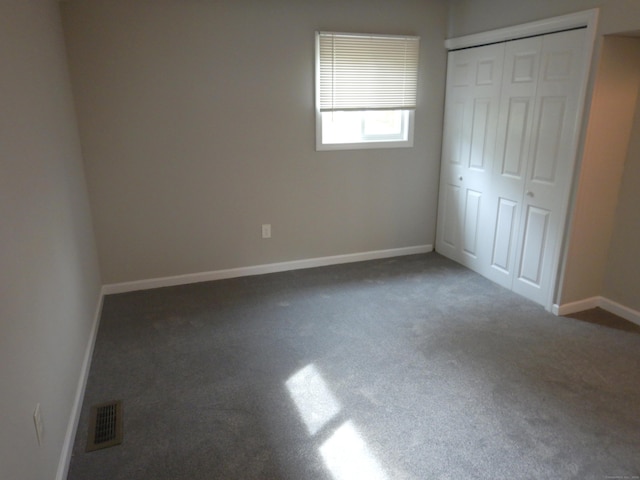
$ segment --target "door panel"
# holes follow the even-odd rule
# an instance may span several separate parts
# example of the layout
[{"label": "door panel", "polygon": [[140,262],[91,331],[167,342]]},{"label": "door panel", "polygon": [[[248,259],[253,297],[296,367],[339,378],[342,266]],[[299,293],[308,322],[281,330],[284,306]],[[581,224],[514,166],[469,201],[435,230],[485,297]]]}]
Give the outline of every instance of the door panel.
[{"label": "door panel", "polygon": [[436,244],[437,251],[477,271],[488,267],[487,259],[490,254],[490,235],[487,230],[489,212],[484,198],[492,177],[501,83],[504,45],[500,44],[449,53],[447,89],[446,96],[443,150]]},{"label": "door panel", "polygon": [[519,260],[520,270],[514,281],[513,290],[543,305],[551,305],[559,264],[560,252],[565,226],[577,147],[577,133],[580,127],[578,115],[580,86],[584,75],[583,67],[584,29],[543,36],[541,61],[531,135],[530,160],[528,165],[524,188],[524,217],[521,222],[522,234],[516,255]]},{"label": "door panel", "polygon": [[496,63],[494,59],[484,59],[477,62],[476,77],[476,86],[489,86],[493,85],[497,81],[496,76]]},{"label": "door panel", "polygon": [[546,97],[541,99],[541,109],[539,115],[538,123],[536,126],[538,133],[534,148],[533,159],[532,180],[538,182],[543,182],[551,185],[555,183],[558,164],[560,160],[560,143],[566,108],[566,97]]},{"label": "door panel", "polygon": [[460,193],[460,187],[456,185],[445,184],[443,195],[441,195],[442,212],[441,235],[441,253],[449,256],[453,258],[457,257],[457,251],[459,248],[459,221],[460,203],[459,199]]},{"label": "door panel", "polygon": [[511,72],[511,84],[524,83],[531,84],[535,82],[535,78],[538,61],[538,49],[535,47],[530,49],[530,45],[535,45],[538,40],[528,41],[530,42],[525,41],[520,43],[527,43],[527,47],[525,47],[524,51],[520,51],[513,53],[513,60]]},{"label": "door panel", "polygon": [[491,134],[489,129],[491,121],[490,115],[491,113],[491,99],[483,98],[478,98],[474,100],[473,116],[472,120],[469,168],[473,169],[477,171],[485,172],[487,163],[490,163],[491,159],[487,157],[488,144],[492,141]]},{"label": "door panel", "polygon": [[528,139],[528,125],[530,117],[532,98],[510,98],[506,121],[506,130],[504,150],[502,157],[502,165],[501,174],[517,180],[523,179],[523,165],[526,160],[526,142]]},{"label": "door panel", "polygon": [[543,38],[537,37],[509,42],[506,47],[500,106],[496,151],[490,194],[487,200],[491,213],[489,219],[491,231],[491,267],[487,273],[487,277],[508,288],[512,288],[515,275],[517,244],[521,223],[520,219],[527,168],[537,86],[537,80]]},{"label": "door panel", "polygon": [[465,114],[465,101],[454,101],[449,108],[449,114],[445,121],[448,127],[445,131],[445,140],[443,146],[443,163],[453,166],[461,166],[463,155],[463,149],[465,138],[465,134],[464,130],[465,124],[464,118]]},{"label": "door panel", "polygon": [[463,228],[464,233],[463,244],[463,249],[464,253],[473,257],[477,257],[478,253],[478,241],[480,217],[481,215],[480,210],[482,193],[467,188],[466,195],[465,214]]},{"label": "door panel", "polygon": [[497,214],[496,216],[494,238],[491,262],[491,266],[494,271],[493,279],[504,286],[511,288],[512,270],[511,266],[514,252],[513,244],[515,237],[515,230],[517,223],[518,202],[500,197],[497,204]]},{"label": "door panel", "polygon": [[455,87],[466,87],[470,86],[470,73],[472,65],[470,57],[458,56],[452,66],[451,70],[453,79],[452,84]]},{"label": "door panel", "polygon": [[525,216],[525,225],[524,229],[522,253],[520,259],[520,263],[518,279],[529,284],[533,287],[540,288],[542,275],[545,252],[545,247],[548,240],[548,229],[549,219],[551,212],[537,207],[529,206]]}]

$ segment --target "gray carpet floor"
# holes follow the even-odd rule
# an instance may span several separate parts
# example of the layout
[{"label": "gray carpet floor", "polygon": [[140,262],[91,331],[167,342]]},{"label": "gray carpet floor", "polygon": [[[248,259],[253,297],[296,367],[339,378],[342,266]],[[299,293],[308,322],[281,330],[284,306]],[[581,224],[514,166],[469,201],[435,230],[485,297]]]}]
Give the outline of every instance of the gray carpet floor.
[{"label": "gray carpet floor", "polygon": [[[555,317],[541,308],[435,253],[106,296],[68,478],[72,480],[201,479],[387,479],[577,479],[640,478],[640,328],[594,312],[582,319]],[[116,399],[123,399],[124,441],[117,446],[85,454],[90,405]]]}]

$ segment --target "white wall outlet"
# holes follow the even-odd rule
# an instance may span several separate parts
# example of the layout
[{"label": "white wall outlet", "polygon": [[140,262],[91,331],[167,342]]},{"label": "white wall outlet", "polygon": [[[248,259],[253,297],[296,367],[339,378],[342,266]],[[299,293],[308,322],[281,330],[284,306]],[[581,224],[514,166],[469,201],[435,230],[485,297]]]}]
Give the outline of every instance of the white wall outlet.
[{"label": "white wall outlet", "polygon": [[271,224],[263,224],[262,227],[262,238],[264,239],[271,238]]},{"label": "white wall outlet", "polygon": [[43,426],[40,407],[40,404],[38,403],[35,408],[33,415],[33,418],[37,437],[38,445],[42,445],[43,437]]}]

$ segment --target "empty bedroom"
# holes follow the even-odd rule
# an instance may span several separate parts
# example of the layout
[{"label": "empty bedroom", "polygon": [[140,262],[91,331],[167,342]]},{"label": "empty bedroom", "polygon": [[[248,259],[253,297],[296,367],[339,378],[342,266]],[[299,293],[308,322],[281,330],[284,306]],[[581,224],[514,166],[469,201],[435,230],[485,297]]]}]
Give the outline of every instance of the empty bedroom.
[{"label": "empty bedroom", "polygon": [[263,0],[0,0],[0,387],[0,478],[9,480],[276,479],[352,480],[467,479],[640,479],[640,293],[640,94],[640,3],[635,0]]}]

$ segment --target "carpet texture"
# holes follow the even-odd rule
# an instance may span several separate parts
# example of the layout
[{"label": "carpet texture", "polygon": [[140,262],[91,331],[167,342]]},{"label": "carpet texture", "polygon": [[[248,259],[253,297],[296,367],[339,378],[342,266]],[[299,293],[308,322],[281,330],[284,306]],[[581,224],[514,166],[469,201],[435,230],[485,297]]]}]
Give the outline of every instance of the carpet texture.
[{"label": "carpet texture", "polygon": [[[574,318],[560,318],[435,253],[106,296],[68,478],[72,480],[201,479],[387,479],[602,479],[640,476],[640,333],[632,328],[623,329]],[[89,410],[92,404],[123,399],[124,441],[118,446],[85,454]]]}]

